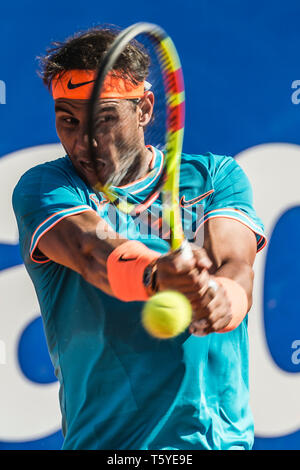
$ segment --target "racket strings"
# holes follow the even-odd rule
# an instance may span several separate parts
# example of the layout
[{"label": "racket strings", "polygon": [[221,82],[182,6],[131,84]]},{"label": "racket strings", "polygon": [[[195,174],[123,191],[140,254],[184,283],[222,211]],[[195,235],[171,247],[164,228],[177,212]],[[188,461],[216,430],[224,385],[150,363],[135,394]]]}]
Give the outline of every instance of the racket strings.
[{"label": "racket strings", "polygon": [[[98,182],[94,187],[95,191],[104,193],[116,207],[120,210],[133,215],[151,202],[156,193],[160,192],[166,180],[166,169],[165,164],[156,183],[144,198],[136,204],[129,202],[132,198],[126,198],[112,188],[128,184],[143,177],[146,171],[140,160],[141,144],[138,140],[132,112],[141,113],[143,109],[143,97],[124,101],[130,101],[132,106],[127,107],[127,113],[121,113],[119,121],[102,99],[95,103],[93,123],[93,134],[95,144],[92,149],[92,157]],[[154,108],[150,122],[143,127],[144,137],[143,148],[147,145],[151,145],[161,150],[165,150],[166,120],[166,95],[160,63],[161,58],[157,54],[157,43],[145,34],[141,34],[136,37],[136,41],[148,56],[149,60],[148,74],[145,78],[145,94],[151,90],[154,94]],[[124,103],[120,103],[120,109],[124,107]],[[130,133],[131,127],[133,130],[131,137]],[[139,171],[144,169],[144,174]],[[95,161],[100,163],[95,165]]]},{"label": "racket strings", "polygon": [[[162,191],[164,220],[169,219],[169,228],[171,232],[171,249],[179,248],[183,240],[179,211],[178,193],[179,189],[178,179],[184,122],[184,92],[180,62],[175,47],[170,39],[160,27],[147,23],[138,23],[128,28],[118,35],[104,59],[98,73],[90,103],[89,124],[89,140],[92,160],[95,164],[96,190],[104,194],[116,209],[133,217],[153,211],[154,203]],[[145,118],[146,113],[143,100],[131,104],[136,107],[136,113],[128,108],[120,120],[109,111],[103,113],[103,104],[99,98],[105,80],[111,70],[117,70],[118,60],[133,38],[147,51],[150,67],[147,75],[142,78],[150,85],[155,98],[154,112],[151,120]],[[112,187],[124,186],[143,177],[145,172],[143,152],[137,149],[145,149],[145,145],[149,144],[165,152],[164,167],[154,186],[150,187],[144,199],[135,201],[133,197],[121,194]],[[94,139],[97,143],[97,150],[90,144]],[[145,84],[144,90],[147,91],[149,85]],[[97,160],[101,162],[100,166],[96,165]]]}]

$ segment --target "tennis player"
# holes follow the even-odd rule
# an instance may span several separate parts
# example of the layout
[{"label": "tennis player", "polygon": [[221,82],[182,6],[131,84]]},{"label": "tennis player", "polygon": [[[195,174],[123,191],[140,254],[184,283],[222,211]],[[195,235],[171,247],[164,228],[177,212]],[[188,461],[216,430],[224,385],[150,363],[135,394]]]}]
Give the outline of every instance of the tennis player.
[{"label": "tennis player", "polygon": [[[112,28],[97,28],[78,34],[49,50],[43,61],[43,81],[50,89],[54,100],[57,133],[67,156],[34,167],[23,175],[14,190],[13,203],[19,229],[22,256],[38,296],[49,350],[59,383],[64,440],[63,449],[250,449],[253,443],[253,420],[249,406],[247,314],[252,304],[253,266],[256,254],[265,244],[263,227],[253,208],[251,190],[247,177],[232,157],[212,155],[182,155],[180,181],[180,199],[182,208],[202,207],[202,217],[195,216],[196,231],[204,230],[204,248],[200,248],[192,241],[194,257],[187,262],[179,253],[168,254],[168,242],[160,236],[146,237],[129,216],[125,224],[114,224],[110,216],[111,205],[104,196],[99,199],[92,189],[96,176],[89,160],[86,132],[86,112],[95,70],[116,34]],[[145,146],[144,131],[153,113],[154,95],[147,85],[149,58],[137,45],[129,45],[118,68],[135,80],[107,77],[102,98],[102,131],[94,143],[99,153],[98,167],[104,182],[112,184],[132,201],[142,201],[153,186],[161,171],[164,155],[156,147]],[[189,329],[172,340],[159,340],[148,335],[141,325],[141,310],[145,302],[155,291],[176,288],[192,301],[194,316]],[[157,208],[161,203],[159,197],[155,202]]]}]

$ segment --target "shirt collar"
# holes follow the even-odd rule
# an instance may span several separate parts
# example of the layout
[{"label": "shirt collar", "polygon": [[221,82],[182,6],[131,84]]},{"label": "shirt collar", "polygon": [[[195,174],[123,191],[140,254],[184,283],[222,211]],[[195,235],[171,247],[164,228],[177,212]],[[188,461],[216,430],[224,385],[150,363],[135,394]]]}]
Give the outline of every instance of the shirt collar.
[{"label": "shirt collar", "polygon": [[126,185],[121,186],[117,187],[112,187],[116,192],[123,193],[128,193],[132,195],[141,193],[152,186],[156,182],[160,175],[163,169],[164,155],[162,151],[148,144],[147,147],[152,152],[153,156],[151,164],[151,168],[149,172],[143,177]]}]

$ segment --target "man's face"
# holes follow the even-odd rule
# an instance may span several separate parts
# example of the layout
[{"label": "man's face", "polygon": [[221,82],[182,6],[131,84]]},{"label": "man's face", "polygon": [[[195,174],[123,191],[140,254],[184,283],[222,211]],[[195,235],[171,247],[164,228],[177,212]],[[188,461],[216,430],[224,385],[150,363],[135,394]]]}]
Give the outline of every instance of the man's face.
[{"label": "man's face", "polygon": [[[102,184],[111,184],[115,186],[119,185],[126,175],[126,171],[144,148],[144,139],[143,128],[145,123],[143,106],[137,105],[128,100],[105,99],[101,102],[99,108],[99,126],[97,123],[97,133],[95,137],[94,146],[97,155],[98,171]],[[92,185],[97,182],[92,164],[89,160],[87,130],[87,100],[60,99],[55,100],[56,127],[59,138],[66,151],[79,174]]]}]

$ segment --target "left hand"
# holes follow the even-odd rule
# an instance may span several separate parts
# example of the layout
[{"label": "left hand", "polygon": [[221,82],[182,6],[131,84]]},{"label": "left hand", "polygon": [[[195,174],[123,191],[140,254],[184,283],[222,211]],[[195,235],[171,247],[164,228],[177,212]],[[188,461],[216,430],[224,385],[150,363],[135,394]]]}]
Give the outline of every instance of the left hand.
[{"label": "left hand", "polygon": [[193,309],[193,316],[191,324],[189,328],[190,333],[196,336],[204,336],[210,333],[222,330],[229,324],[232,318],[230,302],[224,289],[221,285],[217,283],[216,277],[210,276],[206,270],[202,270],[202,276],[204,285],[202,289],[201,296],[196,298],[191,302]]}]

